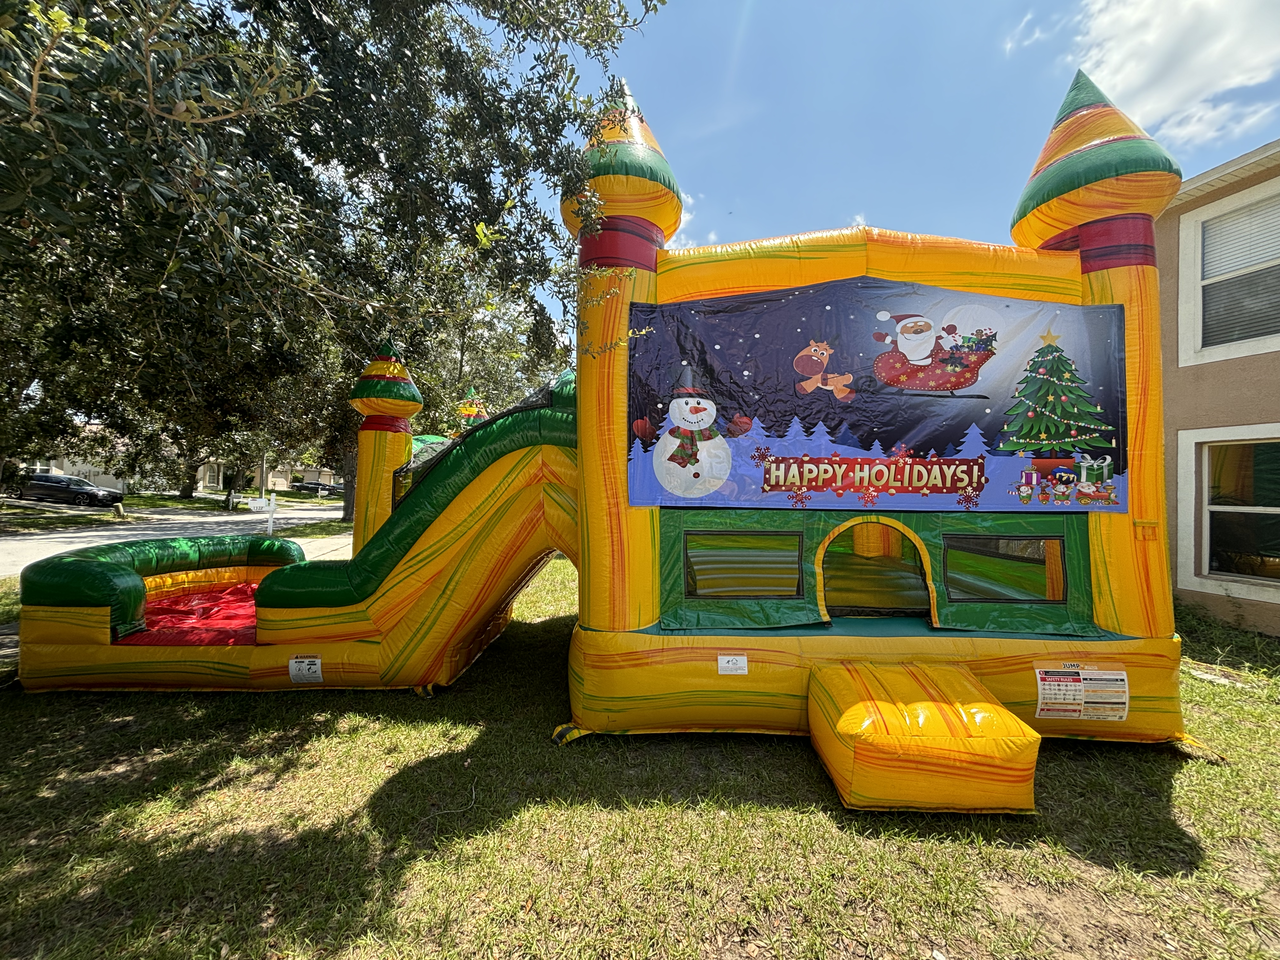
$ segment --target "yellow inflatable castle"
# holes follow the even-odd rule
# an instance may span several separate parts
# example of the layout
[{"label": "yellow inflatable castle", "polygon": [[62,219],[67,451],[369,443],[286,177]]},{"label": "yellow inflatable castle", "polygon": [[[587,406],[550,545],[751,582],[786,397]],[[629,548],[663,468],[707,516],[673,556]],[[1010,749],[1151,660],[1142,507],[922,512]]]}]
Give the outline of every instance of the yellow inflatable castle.
[{"label": "yellow inflatable castle", "polygon": [[1164,524],[1160,367],[1153,220],[1179,189],[1180,171],[1169,155],[1078,73],[1016,208],[1010,247],[861,227],[729,245],[665,251],[682,215],[676,180],[644,118],[628,98],[588,155],[604,217],[597,232],[583,233],[573,196],[561,208],[585,268],[576,370],[512,409],[473,426],[425,464],[405,467],[419,394],[390,343],[369,365],[351,400],[366,417],[360,440],[356,553],[350,562],[307,562],[289,541],[252,538],[137,542],[68,553],[23,571],[20,677],[27,689],[158,688],[420,687],[451,683],[505,627],[514,597],[557,551],[579,567],[580,608],[567,666],[573,718],[554,733],[560,743],[590,732],[743,731],[809,735],[849,807],[1029,812],[1041,736],[1160,742],[1184,738]]}]

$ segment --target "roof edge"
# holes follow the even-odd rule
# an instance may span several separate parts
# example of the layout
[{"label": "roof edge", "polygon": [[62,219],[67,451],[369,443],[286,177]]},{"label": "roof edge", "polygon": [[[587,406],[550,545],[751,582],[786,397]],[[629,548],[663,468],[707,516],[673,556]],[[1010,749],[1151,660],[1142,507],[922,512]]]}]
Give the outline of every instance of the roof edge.
[{"label": "roof edge", "polygon": [[1274,167],[1280,167],[1280,139],[1270,142],[1184,181],[1178,193],[1166,208],[1166,212],[1176,208],[1211,191],[1227,185],[1242,177]]}]

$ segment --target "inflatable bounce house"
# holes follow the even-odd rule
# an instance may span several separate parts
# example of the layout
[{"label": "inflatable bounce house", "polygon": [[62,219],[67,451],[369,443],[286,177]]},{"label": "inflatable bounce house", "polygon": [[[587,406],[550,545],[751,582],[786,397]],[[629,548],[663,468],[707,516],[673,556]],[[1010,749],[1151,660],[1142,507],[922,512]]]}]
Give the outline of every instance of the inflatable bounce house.
[{"label": "inflatable bounce house", "polygon": [[[135,542],[62,554],[23,571],[20,677],[27,689],[153,688],[425,687],[452,683],[505,626],[515,596],[557,551],[580,569],[580,608],[567,665],[573,719],[554,733],[561,743],[588,732],[743,731],[809,735],[849,807],[1029,812],[1039,740],[1045,736],[1152,742],[1184,739],[1164,524],[1160,369],[1153,220],[1178,190],[1181,172],[1167,153],[1078,73],[1017,205],[1010,247],[858,227],[697,249],[663,250],[681,222],[680,191],[653,134],[629,99],[588,153],[604,215],[600,231],[579,236],[584,268],[577,369],[507,412],[477,422],[423,463],[406,467],[419,394],[390,344],[357,382],[351,401],[362,414],[353,560],[305,563],[294,543],[255,537]],[[569,229],[580,232],[576,197],[561,207]]]}]

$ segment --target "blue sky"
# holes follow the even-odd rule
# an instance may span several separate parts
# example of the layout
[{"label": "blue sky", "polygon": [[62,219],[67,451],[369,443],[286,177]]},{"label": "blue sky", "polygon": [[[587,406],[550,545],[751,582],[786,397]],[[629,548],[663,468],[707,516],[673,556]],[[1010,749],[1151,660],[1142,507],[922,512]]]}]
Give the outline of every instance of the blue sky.
[{"label": "blue sky", "polygon": [[1162,142],[1179,161],[1187,178],[1280,136],[1280,1],[1266,0],[1077,0],[1073,3],[949,2],[930,0],[872,3],[844,0],[671,0],[621,49],[613,68],[627,80],[686,194],[686,223],[671,246],[739,241],[864,223],[885,228],[1009,244],[1010,215],[1076,69],[1082,65],[1108,96]]}]

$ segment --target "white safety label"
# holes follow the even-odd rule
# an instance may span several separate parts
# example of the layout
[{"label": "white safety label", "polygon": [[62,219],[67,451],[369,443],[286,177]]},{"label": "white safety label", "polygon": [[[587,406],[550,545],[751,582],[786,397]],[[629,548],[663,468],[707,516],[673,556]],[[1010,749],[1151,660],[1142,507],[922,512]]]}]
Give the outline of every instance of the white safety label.
[{"label": "white safety label", "polygon": [[748,663],[746,655],[736,654],[725,655],[721,653],[718,657],[718,673],[722,675],[748,675]]},{"label": "white safety label", "polygon": [[289,672],[290,680],[294,683],[323,683],[321,657],[300,655],[292,658],[289,662]]},{"label": "white safety label", "polygon": [[1098,664],[1063,662],[1035,662],[1038,698],[1036,718],[1112,721],[1124,721],[1127,717],[1129,702],[1127,673],[1122,664]]}]

